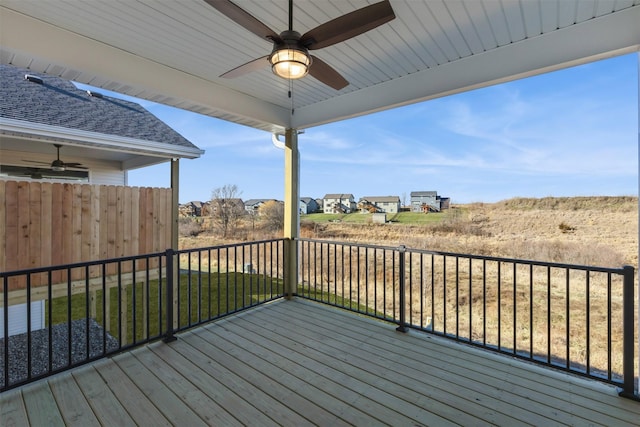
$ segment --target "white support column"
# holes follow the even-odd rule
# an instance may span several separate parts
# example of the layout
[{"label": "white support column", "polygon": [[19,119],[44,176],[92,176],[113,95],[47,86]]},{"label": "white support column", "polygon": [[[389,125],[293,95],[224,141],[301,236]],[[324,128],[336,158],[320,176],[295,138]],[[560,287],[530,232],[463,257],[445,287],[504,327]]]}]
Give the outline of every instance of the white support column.
[{"label": "white support column", "polygon": [[[179,195],[179,159],[174,157],[171,161],[171,187],[172,191],[171,196],[171,249],[178,250],[179,243],[178,238],[179,234],[178,231]],[[174,256],[173,273],[173,312],[173,325],[176,329],[178,325],[178,287],[180,282],[179,279],[179,256]]]},{"label": "white support column", "polygon": [[298,137],[296,129],[287,129],[285,133],[285,175],[284,238],[289,239],[285,244],[285,279],[287,284],[287,288],[284,293],[289,300],[296,292],[298,280],[298,265],[297,242],[294,240],[299,237],[299,205],[300,201],[299,192],[299,162]]},{"label": "white support column", "polygon": [[179,190],[179,159],[175,158],[171,160],[171,207],[171,248],[178,251],[178,234]]}]

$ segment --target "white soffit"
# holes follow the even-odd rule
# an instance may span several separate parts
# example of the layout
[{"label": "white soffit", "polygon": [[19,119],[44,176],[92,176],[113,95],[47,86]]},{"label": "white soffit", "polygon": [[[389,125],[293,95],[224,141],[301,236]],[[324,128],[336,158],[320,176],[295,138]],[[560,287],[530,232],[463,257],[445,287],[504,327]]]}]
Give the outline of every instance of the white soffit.
[{"label": "white soffit", "polygon": [[[309,77],[293,83],[293,98],[288,98],[288,82],[274,76],[268,68],[234,79],[224,79],[217,76],[252,59],[268,54],[272,46],[229,20],[202,0],[163,1],[153,0],[72,1],[56,0],[2,0],[0,7],[0,62],[30,69],[273,132],[292,127],[302,129],[377,111],[639,50],[640,46],[640,0],[427,0],[391,0],[396,19],[354,39],[313,52],[340,72],[351,84],[338,92]],[[322,23],[376,1],[362,0],[294,0],[294,28],[302,33]],[[279,33],[287,27],[287,0],[236,0],[234,2]]]}]

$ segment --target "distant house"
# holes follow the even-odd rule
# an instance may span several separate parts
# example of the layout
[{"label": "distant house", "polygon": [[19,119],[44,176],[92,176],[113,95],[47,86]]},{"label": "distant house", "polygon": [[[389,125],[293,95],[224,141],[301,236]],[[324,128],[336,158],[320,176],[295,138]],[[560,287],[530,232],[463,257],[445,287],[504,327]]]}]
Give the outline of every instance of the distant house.
[{"label": "distant house", "polygon": [[230,198],[226,199],[215,199],[210,202],[202,202],[202,216],[210,216],[216,212],[220,206],[233,206],[233,212],[239,213],[244,212],[245,208],[245,203],[239,198]]},{"label": "distant house", "polygon": [[[210,216],[212,207],[209,201],[204,202],[196,201],[190,201],[190,202],[179,205],[179,216],[184,217],[203,217]],[[242,210],[245,208],[240,199],[232,199],[235,201],[239,201],[242,206]]]},{"label": "distant house", "polygon": [[179,205],[179,216],[184,217],[193,217],[201,215],[201,210],[196,203],[200,204],[201,203],[192,201]]},{"label": "distant house", "polygon": [[269,201],[278,201],[274,199],[250,199],[244,202],[244,208],[248,213],[257,215],[260,208],[263,204]]},{"label": "distant house", "polygon": [[396,213],[400,211],[401,205],[400,198],[397,196],[370,196],[366,197],[362,197],[358,203],[358,207],[362,213]]},{"label": "distant house", "polygon": [[450,198],[446,197],[441,197],[437,195],[437,191],[418,191],[410,193],[411,199],[411,212],[427,212],[432,211],[439,212],[444,209],[448,209],[450,204]]},{"label": "distant house", "polygon": [[308,197],[302,197],[300,200],[300,213],[303,214],[309,214],[317,212],[320,208],[318,204],[315,199]]},{"label": "distant house", "polygon": [[326,194],[323,199],[323,209],[324,213],[330,214],[341,213],[350,213],[356,210],[357,206],[353,194]]}]

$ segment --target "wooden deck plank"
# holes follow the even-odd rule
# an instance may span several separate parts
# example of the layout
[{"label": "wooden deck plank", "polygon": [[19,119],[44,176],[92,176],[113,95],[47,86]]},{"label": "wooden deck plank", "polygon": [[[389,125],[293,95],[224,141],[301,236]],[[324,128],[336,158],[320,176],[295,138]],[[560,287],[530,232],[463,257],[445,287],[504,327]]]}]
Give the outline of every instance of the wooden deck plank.
[{"label": "wooden deck plank", "polygon": [[[154,363],[147,366],[137,358],[138,353],[149,353],[147,346],[136,350],[116,356],[113,360],[133,381],[136,385],[145,395],[164,415],[174,425],[179,424],[193,426],[205,426],[207,418],[212,418],[214,414],[207,408],[206,403],[210,403],[207,397],[197,390],[184,382],[180,376],[169,366],[165,365],[158,366]],[[203,410],[203,414],[199,414],[192,409],[192,405]]]},{"label": "wooden deck plank", "polygon": [[135,423],[139,425],[170,426],[171,424],[162,414],[159,409],[152,404],[130,378],[121,370],[117,364],[110,361],[106,363],[95,364],[95,368],[106,383],[108,383],[112,391],[127,412],[133,419]]},{"label": "wooden deck plank", "polygon": [[[526,399],[541,398],[540,405],[561,410],[572,408],[573,413],[585,414],[591,422],[599,413],[604,415],[603,424],[611,422],[612,410],[621,421],[636,424],[640,416],[640,405],[630,399],[621,399],[617,394],[615,387],[593,380],[526,362],[515,358],[463,345],[464,352],[459,352],[460,346],[445,339],[416,332],[411,334],[417,341],[405,342],[401,340],[384,341],[379,345],[400,346],[406,350],[416,351],[424,357],[431,358],[439,357],[441,363],[457,365],[456,372],[465,367],[472,369],[471,380],[490,372],[490,376],[509,385],[508,392],[521,392]],[[331,324],[344,325],[343,331],[355,328],[359,323],[352,322],[345,325],[341,320],[341,316],[348,316],[344,320],[348,322],[350,314],[343,312],[335,315],[328,320]],[[353,333],[361,335],[365,332],[356,328]],[[432,341],[426,346],[420,342],[426,339]]]},{"label": "wooden deck plank", "polygon": [[[97,418],[102,425],[134,426],[135,422],[130,416],[109,387],[96,370],[94,366],[86,366],[71,372],[83,395],[87,400]],[[112,363],[108,360],[107,363]]]},{"label": "wooden deck plank", "polygon": [[[266,384],[280,384],[284,389],[284,395],[280,396],[280,390],[274,396],[288,402],[289,405],[305,408],[305,413],[315,420],[322,420],[306,410],[307,405],[319,406],[334,413],[339,418],[353,425],[375,425],[377,421],[375,417],[370,416],[366,402],[359,408],[345,412],[345,408],[349,408],[349,404],[361,398],[359,394],[342,389],[339,384],[322,377],[312,376],[309,370],[295,362],[285,359],[273,350],[277,344],[268,347],[260,346],[229,331],[226,327],[221,330],[215,327],[199,329],[195,331],[206,342],[210,342],[215,344],[214,350],[225,352],[231,357],[250,363],[257,369],[272,371],[270,381]],[[334,424],[340,424],[340,420],[336,419]],[[294,393],[287,394],[286,390],[290,390]]]},{"label": "wooden deck plank", "polygon": [[84,397],[73,377],[69,371],[55,376],[50,379],[49,383],[57,405],[66,425],[70,426],[87,427],[100,425],[88,402]]},{"label": "wooden deck plank", "polygon": [[403,334],[395,331],[395,326],[311,301],[296,299],[291,301],[279,300],[178,334],[178,340],[169,344],[158,342],[0,394],[0,425],[139,425],[273,425],[296,426],[313,425],[482,425],[640,425],[640,403],[618,397],[614,387],[416,331]]},{"label": "wooden deck plank", "polygon": [[[636,426],[640,417],[640,405],[630,400],[620,398],[612,387],[601,383],[518,360],[507,356],[493,353],[463,345],[460,352],[460,345],[438,337],[427,336],[421,333],[413,333],[414,340],[401,339],[402,335],[376,342],[376,346],[381,346],[394,349],[401,348],[403,353],[418,352],[420,363],[434,364],[429,373],[439,372],[449,366],[454,366],[452,379],[459,375],[463,380],[467,376],[467,382],[482,380],[492,383],[503,382],[503,394],[495,398],[508,401],[510,406],[504,410],[514,410],[512,398],[519,393],[520,404],[562,423],[572,424],[595,423],[607,425],[612,422],[628,423]],[[318,321],[327,329],[341,327],[341,333],[336,339],[342,339],[351,332],[356,337],[364,337],[377,331],[374,320],[362,318],[362,322],[353,322],[351,313],[341,311],[330,317],[318,316]],[[289,309],[299,311],[308,320],[314,316],[314,311],[304,307],[293,306]],[[426,346],[420,342],[426,339],[430,341]],[[558,394],[558,389],[566,392]],[[373,322],[371,326],[362,327]]]},{"label": "wooden deck plank", "polygon": [[24,404],[21,389],[13,390],[0,394],[0,420],[2,420],[2,425],[8,427],[19,427],[28,425],[28,417]]},{"label": "wooden deck plank", "polygon": [[[550,420],[540,417],[530,417],[528,413],[520,414],[520,420],[513,414],[500,413],[493,405],[484,403],[478,396],[478,391],[488,387],[484,384],[470,384],[463,382],[458,384],[449,380],[447,371],[443,369],[438,373],[443,374],[441,379],[429,373],[420,371],[421,366],[408,366],[402,363],[411,357],[410,351],[401,353],[395,350],[385,352],[380,346],[367,346],[366,342],[355,339],[339,341],[331,337],[326,324],[314,324],[308,326],[309,319],[313,316],[308,311],[298,313],[296,319],[300,319],[296,332],[302,335],[304,344],[313,345],[314,340],[322,344],[316,357],[317,362],[323,364],[331,364],[343,359],[345,372],[350,372],[354,365],[365,371],[362,375],[362,379],[405,399],[412,397],[411,402],[419,406],[439,404],[438,414],[456,422],[468,423],[480,419],[490,423],[506,425],[529,424],[553,424]],[[379,332],[376,341],[384,341],[398,334],[392,325],[385,330],[376,324]],[[258,323],[265,321],[257,315],[248,320]],[[281,321],[291,316],[291,312],[280,316]],[[475,386],[479,390],[470,390],[468,386]],[[275,309],[269,316],[277,315]]]},{"label": "wooden deck plank", "polygon": [[[251,353],[247,356],[247,350],[230,343],[218,340],[216,336],[197,329],[195,336],[187,338],[191,344],[210,352],[212,358],[216,360],[226,371],[241,376],[241,381],[247,382],[288,408],[288,411],[280,410],[276,418],[279,422],[283,422],[294,414],[299,417],[305,417],[304,423],[313,422],[323,424],[338,425],[345,424],[331,410],[331,404],[340,405],[340,401],[330,402],[326,394],[318,389],[314,395],[314,399],[310,400],[299,394],[300,387],[309,386],[306,382],[297,380],[295,376],[272,364],[261,357]],[[211,344],[215,341],[215,345]]]},{"label": "wooden deck plank", "polygon": [[37,382],[32,384],[25,386],[23,390],[23,396],[25,408],[27,412],[30,425],[39,426],[61,426],[65,423],[51,391],[48,382]]},{"label": "wooden deck plank", "polygon": [[[184,337],[189,346],[180,346],[179,350],[186,357],[205,362],[200,351],[212,350],[208,357],[210,362],[203,367],[210,375],[214,375],[222,385],[237,395],[237,401],[244,398],[243,404],[252,404],[252,410],[267,415],[268,419],[264,419],[264,424],[283,425],[308,425],[310,421],[294,409],[297,407],[284,400],[273,397],[273,390],[277,390],[278,386],[270,382],[266,372],[262,372],[251,366],[245,366],[236,359],[227,359],[215,348],[210,349],[207,342],[202,341],[194,335]],[[251,424],[255,419],[251,412],[239,408],[232,413],[245,417],[241,421],[246,424]],[[317,409],[307,401],[304,413],[316,413]],[[228,406],[232,408],[239,404],[235,401],[233,406]],[[269,384],[269,388],[263,386]]]},{"label": "wooden deck plank", "polygon": [[[304,355],[310,359],[306,369],[339,382],[343,377],[343,384],[350,386],[357,393],[365,396],[378,403],[372,408],[374,416],[385,407],[396,413],[395,417],[406,416],[417,422],[429,425],[435,424],[442,425],[448,422],[477,425],[480,413],[471,415],[460,410],[455,404],[463,404],[464,400],[451,398],[447,393],[442,393],[442,397],[429,390],[418,393],[383,377],[388,370],[388,366],[372,366],[368,360],[369,354],[364,357],[353,357],[353,347],[337,348],[334,355],[325,354],[328,341],[304,340]],[[252,316],[245,319],[252,324],[246,327],[247,334],[257,334],[250,339],[258,341],[263,339],[263,345],[273,345],[272,341],[277,340],[282,344],[283,338],[278,339],[278,335],[286,332],[282,331],[256,330],[265,322],[266,318],[256,319]],[[502,417],[503,424],[516,425],[517,421],[513,418]],[[466,405],[473,407],[478,411],[490,412],[485,409],[466,401]],[[296,344],[289,343],[292,347],[284,347],[283,356],[292,351]],[[304,322],[304,318],[288,319],[297,324]],[[267,316],[272,316],[271,312],[262,312]],[[437,406],[437,412],[431,409]],[[297,334],[300,327],[296,327]]]},{"label": "wooden deck plank", "polygon": [[[233,425],[240,425],[251,422],[252,419],[258,420],[265,425],[274,425],[276,424],[246,401],[247,396],[238,396],[226,388],[226,377],[224,382],[219,382],[216,377],[222,375],[218,373],[205,371],[198,366],[200,362],[206,367],[209,363],[206,357],[199,358],[197,352],[189,353],[187,357],[169,346],[163,346],[154,346],[152,350],[154,354],[153,357],[158,358],[175,368],[178,373],[197,387],[203,393],[211,399],[215,408],[216,424]],[[188,347],[181,342],[177,347]]]},{"label": "wooden deck plank", "polygon": [[[527,409],[530,405],[530,399],[515,395],[509,396],[510,404],[509,409],[495,403],[505,401],[504,382],[493,380],[492,376],[450,363],[448,359],[435,363],[432,353],[422,355],[416,352],[416,345],[407,345],[406,341],[412,338],[394,331],[395,326],[390,326],[390,332],[381,341],[376,334],[380,325],[364,322],[361,329],[353,332],[343,326],[341,334],[333,339],[346,342],[356,340],[357,346],[352,346],[347,350],[351,356],[355,356],[373,363],[381,369],[380,375],[399,380],[401,388],[409,387],[417,391],[421,391],[445,404],[451,405],[459,411],[463,408],[473,416],[482,418],[491,423],[508,424],[519,422],[540,425],[552,425],[559,422],[571,422],[570,417],[564,421],[553,417],[550,413],[533,413]],[[322,340],[328,338],[325,332],[329,328],[341,326],[332,321],[328,324],[314,316],[313,310],[295,310],[299,316],[305,315],[305,325],[298,327],[298,332],[312,339]],[[325,353],[330,356],[338,356],[345,351],[341,346],[334,347],[326,346]],[[285,312],[278,310],[282,319],[286,318],[293,310]],[[374,344],[370,344],[368,337],[373,337]],[[465,377],[466,372],[470,377]]]},{"label": "wooden deck plank", "polygon": [[[406,395],[401,398],[392,395],[380,388],[372,387],[366,382],[354,377],[353,371],[347,375],[334,367],[320,363],[309,356],[313,351],[312,346],[305,346],[300,354],[293,345],[289,347],[282,344],[287,332],[273,333],[269,329],[279,329],[274,323],[263,329],[251,323],[246,326],[240,326],[254,314],[237,319],[222,331],[214,327],[208,328],[213,332],[220,335],[221,341],[237,341],[242,337],[245,341],[239,351],[232,354],[233,357],[243,357],[254,358],[253,354],[261,347],[264,356],[265,352],[275,352],[273,363],[278,364],[281,370],[299,375],[308,384],[299,392],[308,392],[310,400],[318,393],[309,386],[323,385],[327,394],[335,393],[342,416],[349,417],[361,410],[372,417],[376,418],[378,423],[397,424],[409,423],[418,421],[431,425],[447,425],[447,420],[440,416],[430,413],[420,406],[406,402]],[[346,421],[362,424],[361,420],[350,421]]]}]

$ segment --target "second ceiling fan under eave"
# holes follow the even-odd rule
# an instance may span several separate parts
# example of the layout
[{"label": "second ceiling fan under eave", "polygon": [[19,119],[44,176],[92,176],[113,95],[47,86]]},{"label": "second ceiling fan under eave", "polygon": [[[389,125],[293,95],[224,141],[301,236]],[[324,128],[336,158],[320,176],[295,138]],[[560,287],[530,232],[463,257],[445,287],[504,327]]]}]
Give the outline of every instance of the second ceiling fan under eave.
[{"label": "second ceiling fan under eave", "polygon": [[224,73],[219,77],[234,78],[270,65],[275,74],[286,79],[298,79],[308,74],[325,84],[337,90],[343,89],[350,83],[333,68],[316,56],[309,54],[309,51],[324,48],[357,36],[395,19],[395,15],[388,0],[384,0],[346,14],[318,26],[302,35],[293,29],[293,0],[289,0],[289,29],[277,34],[272,29],[229,0],[203,0],[217,10],[244,28],[262,38],[273,43],[273,48],[270,54],[253,60]]},{"label": "second ceiling fan under eave", "polygon": [[44,162],[40,161],[28,160],[23,160],[30,163],[36,163],[44,165],[49,165],[50,169],[56,172],[60,172],[64,171],[68,168],[81,169],[88,169],[80,163],[72,162],[63,162],[60,158],[60,148],[63,146],[60,144],[53,144],[56,148],[57,152],[57,158],[50,163],[51,164]]}]

